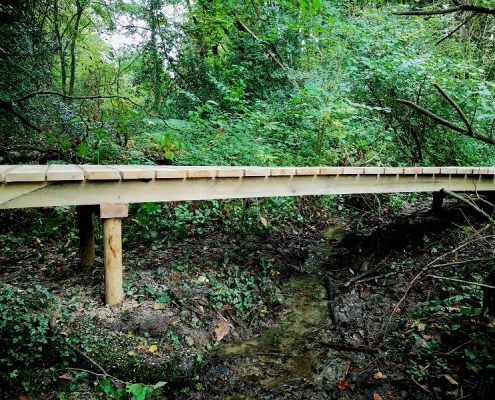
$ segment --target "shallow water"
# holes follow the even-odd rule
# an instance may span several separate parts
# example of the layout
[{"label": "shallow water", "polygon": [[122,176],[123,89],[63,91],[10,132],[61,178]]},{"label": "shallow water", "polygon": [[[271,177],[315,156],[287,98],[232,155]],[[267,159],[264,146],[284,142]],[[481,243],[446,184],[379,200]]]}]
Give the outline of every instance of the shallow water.
[{"label": "shallow water", "polygon": [[[323,267],[321,259],[326,259],[331,255],[333,247],[341,241],[344,236],[342,228],[336,227],[327,230],[324,234],[326,241],[313,250],[304,265],[305,274],[291,278],[287,283],[285,288],[287,293],[284,312],[280,316],[277,325],[267,330],[260,336],[239,342],[223,345],[218,348],[216,354],[234,369],[240,382],[249,383],[256,387],[268,390],[278,387],[292,386],[306,383],[313,385],[322,380],[322,370],[327,375],[333,371],[326,360],[328,353],[328,349],[315,348],[308,348],[307,344],[310,340],[312,332],[330,323],[327,294],[321,272]],[[234,398],[252,398],[252,393],[245,393]]]}]

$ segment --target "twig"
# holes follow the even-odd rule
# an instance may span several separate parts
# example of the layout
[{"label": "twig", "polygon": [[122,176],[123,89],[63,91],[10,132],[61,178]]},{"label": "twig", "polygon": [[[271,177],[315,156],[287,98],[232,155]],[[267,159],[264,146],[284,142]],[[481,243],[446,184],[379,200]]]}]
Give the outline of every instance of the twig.
[{"label": "twig", "polygon": [[495,258],[491,257],[493,258],[483,258],[471,259],[462,261],[458,261],[440,264],[435,265],[431,266],[432,270],[434,268],[438,268],[442,267],[451,266],[460,265],[468,263],[482,262],[494,260]]},{"label": "twig", "polygon": [[383,328],[383,332],[387,331],[394,316],[396,311],[406,298],[412,288],[418,279],[433,265],[438,261],[444,258],[450,254],[454,253],[467,246],[483,239],[490,238],[494,238],[495,235],[491,235],[484,237],[476,238],[471,241],[465,242],[452,250],[439,256],[429,263],[418,272],[414,277],[409,284],[400,300],[396,304],[393,308],[392,312]]},{"label": "twig", "polygon": [[411,376],[412,377],[410,377],[413,382],[419,387],[423,390],[427,392],[427,393],[431,393],[431,392],[426,386],[421,384],[418,382]]},{"label": "twig", "polygon": [[444,41],[450,37],[465,25],[477,14],[471,14],[460,24],[454,29],[436,43],[435,44],[435,45],[439,45],[440,44]]},{"label": "twig", "polygon": [[495,219],[494,219],[487,213],[480,208],[474,203],[470,201],[464,197],[458,194],[445,189],[441,189],[441,193],[442,192],[465,203],[467,204],[476,211],[488,219],[488,220],[491,224],[495,225]]},{"label": "twig", "polygon": [[362,346],[355,346],[339,343],[330,343],[318,341],[317,343],[321,346],[324,347],[333,348],[339,350],[357,352],[364,352],[375,353],[379,351],[379,349]]},{"label": "twig", "polygon": [[495,286],[485,284],[481,283],[463,280],[455,278],[441,276],[430,274],[426,275],[428,276],[437,279],[453,281],[466,284],[478,286],[490,289],[495,289]]},{"label": "twig", "polygon": [[[93,359],[88,355],[78,348],[70,343],[66,342],[66,344],[76,352],[85,358],[94,366],[101,371],[104,376],[111,376],[110,374]],[[116,379],[122,382],[120,379],[114,378]]]}]

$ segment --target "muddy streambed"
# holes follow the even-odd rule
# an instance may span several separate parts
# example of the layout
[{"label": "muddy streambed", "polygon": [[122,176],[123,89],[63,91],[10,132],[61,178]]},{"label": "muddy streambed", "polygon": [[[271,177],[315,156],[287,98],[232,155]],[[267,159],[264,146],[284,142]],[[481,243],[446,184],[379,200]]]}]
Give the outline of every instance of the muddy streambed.
[{"label": "muddy streambed", "polygon": [[312,249],[301,270],[301,274],[288,279],[285,288],[286,297],[284,310],[280,315],[276,324],[257,337],[220,346],[213,354],[207,375],[211,378],[210,385],[219,386],[219,376],[230,382],[230,398],[246,399],[264,397],[269,393],[273,395],[279,394],[290,395],[293,388],[309,387],[313,389],[328,384],[335,386],[343,379],[349,366],[348,362],[340,358],[335,350],[317,344],[312,340],[328,331],[333,322],[331,301],[334,291],[330,288],[325,270],[329,268],[327,263],[334,249],[344,237],[345,230],[341,227],[333,227],[324,232],[325,242]]}]

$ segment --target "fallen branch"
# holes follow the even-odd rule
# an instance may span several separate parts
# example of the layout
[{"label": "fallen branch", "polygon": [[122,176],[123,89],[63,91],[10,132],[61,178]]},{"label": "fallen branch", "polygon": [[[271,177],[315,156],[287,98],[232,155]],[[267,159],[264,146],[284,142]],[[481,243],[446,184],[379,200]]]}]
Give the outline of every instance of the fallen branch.
[{"label": "fallen branch", "polygon": [[482,6],[478,6],[466,4],[460,4],[460,5],[453,7],[431,10],[432,11],[422,10],[414,10],[406,11],[395,13],[395,15],[410,16],[424,16],[443,15],[455,13],[470,12],[481,14],[495,15],[495,9],[487,7]]},{"label": "fallen branch", "polygon": [[482,215],[493,225],[495,225],[495,219],[494,219],[487,213],[480,208],[474,203],[464,197],[463,196],[445,189],[442,189],[441,192],[446,194],[463,202]]},{"label": "fallen branch", "polygon": [[490,285],[476,282],[468,281],[460,279],[435,275],[431,274],[426,275],[435,279],[447,280],[466,284],[473,285],[490,289],[495,289],[495,286]]}]

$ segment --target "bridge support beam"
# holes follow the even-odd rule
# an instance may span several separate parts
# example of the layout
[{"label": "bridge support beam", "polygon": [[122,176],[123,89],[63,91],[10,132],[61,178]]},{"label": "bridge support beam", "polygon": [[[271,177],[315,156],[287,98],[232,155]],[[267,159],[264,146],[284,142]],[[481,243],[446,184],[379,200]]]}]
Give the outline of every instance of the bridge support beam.
[{"label": "bridge support beam", "polygon": [[105,303],[109,305],[121,303],[124,299],[123,284],[122,246],[122,219],[128,216],[128,204],[102,204],[100,207],[100,216],[103,220],[104,261],[105,283]]},{"label": "bridge support beam", "polygon": [[84,268],[93,267],[95,262],[94,228],[93,221],[93,214],[96,210],[96,206],[77,206],[76,209],[80,240],[80,250],[81,264]]}]

